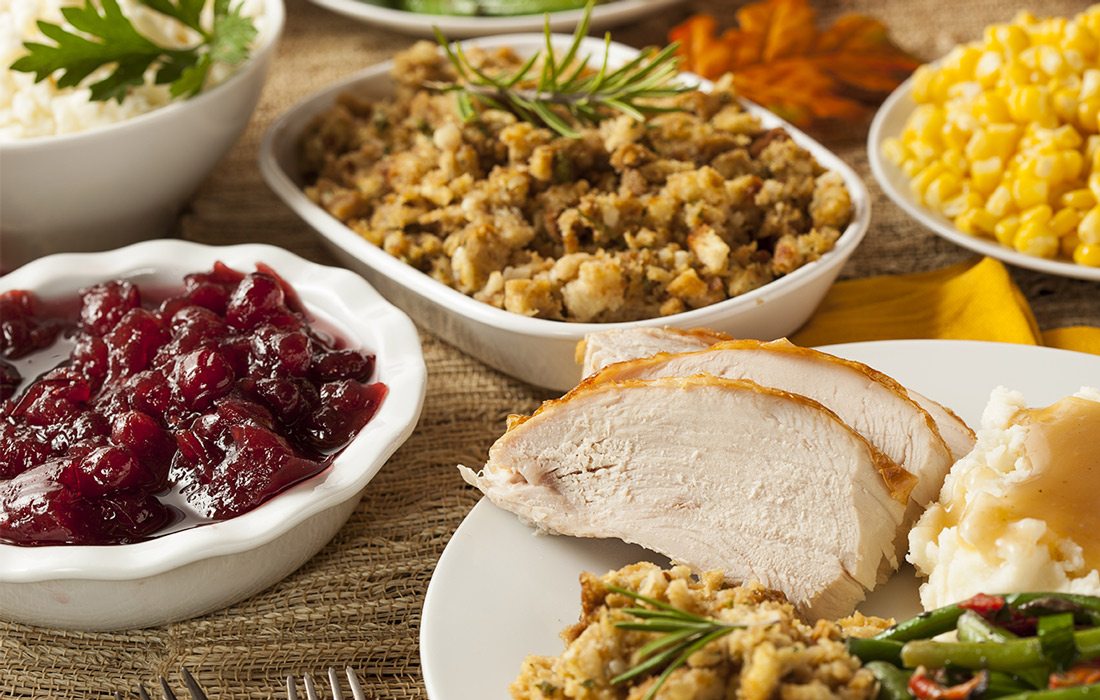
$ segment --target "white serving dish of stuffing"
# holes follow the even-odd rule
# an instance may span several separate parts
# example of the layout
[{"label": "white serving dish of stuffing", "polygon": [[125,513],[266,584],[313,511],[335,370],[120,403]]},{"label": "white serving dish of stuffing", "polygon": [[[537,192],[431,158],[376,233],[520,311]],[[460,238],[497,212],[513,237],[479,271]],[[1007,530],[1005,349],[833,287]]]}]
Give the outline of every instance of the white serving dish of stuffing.
[{"label": "white serving dish of stuffing", "polygon": [[[793,332],[807,320],[867,231],[871,207],[864,185],[854,171],[820,144],[761,107],[746,103],[745,109],[758,118],[765,129],[781,127],[826,169],[840,174],[851,201],[851,219],[831,251],[776,280],[738,296],[687,311],[638,321],[611,323],[568,323],[514,313],[483,303],[415,269],[366,240],[314,202],[304,192],[298,141],[312,122],[335,103],[338,96],[349,91],[380,97],[393,95],[392,62],[376,65],[303,101],[278,120],[268,132],[261,147],[260,166],[266,180],[280,198],[317,231],[338,258],[361,273],[388,298],[409,313],[421,325],[494,368],[532,384],[557,389],[571,388],[581,377],[574,359],[575,344],[588,333],[617,327],[652,326],[708,327],[740,337],[777,338]],[[466,45],[491,49],[511,46],[521,57],[543,48],[546,39],[540,35],[512,35],[472,41]],[[637,50],[612,43],[609,55],[613,66],[633,59]],[[603,55],[604,44],[601,40],[585,39],[580,51]],[[556,45],[568,44],[569,37],[555,37]]]},{"label": "white serving dish of stuffing", "polygon": [[[653,551],[620,540],[562,536],[531,536],[540,531],[491,501],[492,493],[471,511],[445,549],[427,591],[421,629],[421,661],[428,694],[434,700],[471,697],[501,697],[516,678],[526,657],[561,654],[559,631],[577,621],[577,576],[585,571],[598,575],[634,562],[649,561],[666,567],[668,560]],[[1033,346],[963,341],[915,340],[844,344],[822,349],[839,357],[868,364],[913,391],[942,403],[976,426],[991,392],[1005,384],[1020,390],[1031,406],[1042,406],[1076,393],[1081,385],[1100,376],[1100,357]],[[978,590],[1032,590],[1057,585],[1057,589],[1094,592],[1095,574],[1074,584],[1050,579],[1060,571],[1020,571],[1021,567],[981,568],[955,558],[940,565],[962,566],[955,577],[967,588],[953,590],[948,599],[924,602],[949,603]],[[964,479],[984,493],[993,479],[979,483],[975,476],[987,461],[1002,472],[1011,472],[1014,462],[1025,472],[1018,448],[1023,436],[1017,432],[999,437],[982,431],[977,449],[955,465],[940,498],[947,499]],[[858,609],[866,614],[900,619],[920,612],[917,579],[907,566],[873,589]],[[759,542],[787,542],[790,530],[778,521],[798,517],[835,517],[827,503],[836,488],[808,481],[803,489],[819,493],[820,508],[776,513],[761,526],[782,528],[782,534]],[[698,499],[722,502],[735,523],[737,511],[755,507],[759,495],[741,482],[719,491],[708,490]],[[1024,403],[1019,394],[1003,395],[986,415],[985,429],[998,432]],[[787,583],[802,581],[813,551],[767,560],[790,571]],[[639,507],[615,501],[620,492],[609,488],[594,498],[591,511],[602,503],[619,509],[617,522],[629,522]],[[1020,561],[1034,564],[1046,553],[1024,537],[1003,544],[1005,548],[1022,547]],[[516,481],[514,487],[558,492],[555,486],[576,475],[563,473],[562,482]],[[701,542],[712,535],[732,549],[743,534],[743,523],[735,533],[699,532]],[[682,483],[687,493],[698,486],[695,461],[677,460],[669,468],[692,464]],[[699,521],[694,503],[685,499],[680,521],[688,529]],[[597,471],[612,471],[623,462],[600,452]],[[1076,441],[1077,453],[1087,458],[1096,454],[1090,441]],[[1095,461],[1090,472],[1081,474],[1086,497],[1096,476]],[[591,660],[571,647],[572,659],[579,665]],[[640,534],[649,523],[634,524],[629,535]],[[523,687],[513,686],[514,697],[530,697]],[[681,553],[694,546],[681,537],[678,546]],[[524,424],[513,420],[510,431],[518,434]],[[759,679],[777,675],[765,665]],[[1051,525],[1069,521],[1063,516],[1048,518]],[[499,632],[488,637],[477,632],[488,627]],[[553,517],[552,513],[527,512],[529,516]],[[841,615],[851,610],[854,601],[835,613]],[[650,435],[656,442],[671,430]],[[486,580],[494,581],[491,594],[486,594]],[[962,507],[957,497],[945,506]],[[636,492],[638,503],[651,494]],[[574,437],[568,434],[561,441],[564,446]],[[585,512],[574,519],[583,526]],[[590,656],[598,657],[607,651],[598,649]],[[519,465],[530,470],[533,460]],[[1028,518],[1032,535],[1036,521]],[[1096,553],[1096,542],[1085,542]],[[553,406],[542,409],[547,417]]]},{"label": "white serving dish of stuffing", "polygon": [[[123,103],[88,103],[88,87],[58,88],[51,82],[32,84],[35,76],[0,67],[0,88],[9,93],[0,98],[0,268],[7,272],[34,258],[51,253],[110,249],[146,238],[169,234],[178,211],[243,131],[256,106],[286,18],[283,0],[248,0],[243,11],[256,17],[257,35],[248,60],[227,76],[229,67],[216,64],[212,76],[217,83],[193,98],[170,100],[167,86],[148,83],[133,90]],[[33,19],[14,13],[6,34],[0,35],[0,51],[10,62],[23,55],[24,25],[33,27]],[[145,34],[167,41],[159,35],[170,30],[137,13],[134,20]],[[44,0],[29,4],[56,22],[58,11]],[[136,3],[126,6],[126,12],[140,12]]]},{"label": "white serving dish of stuffing", "polygon": [[104,253],[54,255],[34,262],[0,279],[0,290],[27,289],[45,300],[70,297],[83,287],[114,278],[136,278],[142,284],[179,284],[183,274],[209,269],[219,260],[236,269],[251,271],[257,262],[267,263],[297,290],[311,316],[335,328],[349,343],[376,353],[376,377],[390,389],[377,414],[324,471],[293,486],[250,511],[230,519],[126,545],[25,547],[0,544],[0,618],[45,626],[84,629],[122,629],[146,627],[200,615],[224,607],[267,588],[300,567],[333,537],[355,508],[365,487],[414,429],[420,415],[426,384],[426,372],[416,331],[410,320],[352,272],[314,264],[279,248],[263,245],[207,246],[181,241],[155,240]]},{"label": "white serving dish of stuffing", "polygon": [[868,134],[867,149],[870,167],[877,182],[890,199],[910,216],[939,236],[958,245],[984,255],[998,259],[1016,266],[1062,276],[1087,280],[1100,281],[1100,268],[1093,268],[1066,261],[1046,259],[1025,254],[986,238],[967,234],[957,228],[948,218],[922,205],[912,191],[907,177],[902,170],[887,159],[882,152],[882,144],[886,139],[899,137],[916,105],[912,97],[913,78],[909,78],[894,91],[881,106],[873,120]]}]

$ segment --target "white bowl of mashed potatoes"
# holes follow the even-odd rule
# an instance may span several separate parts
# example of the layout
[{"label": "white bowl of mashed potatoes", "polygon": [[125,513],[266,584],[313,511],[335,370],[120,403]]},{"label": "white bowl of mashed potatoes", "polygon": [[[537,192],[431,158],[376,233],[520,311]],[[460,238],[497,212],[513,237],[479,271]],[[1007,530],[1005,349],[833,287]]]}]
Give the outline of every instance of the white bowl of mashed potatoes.
[{"label": "white bowl of mashed potatoes", "polygon": [[[37,20],[62,23],[61,8],[75,4],[75,0],[0,0],[0,145],[0,270],[8,270],[48,253],[111,249],[133,241],[169,234],[180,208],[242,133],[256,106],[286,16],[282,0],[244,0],[241,13],[253,17],[258,32],[247,61],[233,69],[215,64],[206,88],[192,99],[171,99],[166,85],[153,85],[153,72],[121,102],[92,102],[88,86],[58,88],[56,74],[36,84],[33,74],[14,71],[9,66],[24,54],[23,41],[43,41],[35,26]],[[131,0],[122,0],[120,5],[142,33],[168,46],[179,25]]]},{"label": "white bowl of mashed potatoes", "polygon": [[925,610],[952,604],[981,592],[1052,591],[1100,595],[1100,510],[1096,506],[1100,474],[1100,450],[1095,439],[1100,430],[1100,390],[1088,387],[1045,408],[1029,408],[1022,393],[1002,388],[995,389],[985,410],[975,449],[955,464],[946,479],[939,500],[926,511],[910,533],[908,558],[927,579],[919,593]]}]

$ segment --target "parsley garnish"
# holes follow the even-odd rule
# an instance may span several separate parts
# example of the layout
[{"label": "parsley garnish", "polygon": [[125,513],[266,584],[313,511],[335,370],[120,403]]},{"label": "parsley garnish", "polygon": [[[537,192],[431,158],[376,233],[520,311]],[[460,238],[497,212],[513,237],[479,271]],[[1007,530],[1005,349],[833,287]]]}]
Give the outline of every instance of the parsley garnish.
[{"label": "parsley garnish", "polygon": [[236,66],[248,58],[251,44],[258,32],[252,19],[241,14],[239,5],[230,8],[230,0],[213,0],[213,19],[210,27],[203,26],[201,15],[207,0],[138,0],[144,5],[159,13],[173,18],[196,32],[200,38],[196,45],[180,49],[162,47],[140,33],[122,12],[116,0],[100,0],[102,10],[89,0],[82,6],[62,8],[63,17],[77,32],[71,31],[56,24],[40,21],[37,26],[54,45],[26,41],[24,47],[30,52],[11,65],[12,70],[36,74],[36,83],[61,70],[58,87],[75,87],[96,70],[107,65],[114,65],[114,70],[106,77],[90,85],[92,101],[124,100],[130,89],[144,84],[144,75],[151,68],[156,68],[155,84],[169,84],[172,97],[191,97],[202,91],[214,62]]}]

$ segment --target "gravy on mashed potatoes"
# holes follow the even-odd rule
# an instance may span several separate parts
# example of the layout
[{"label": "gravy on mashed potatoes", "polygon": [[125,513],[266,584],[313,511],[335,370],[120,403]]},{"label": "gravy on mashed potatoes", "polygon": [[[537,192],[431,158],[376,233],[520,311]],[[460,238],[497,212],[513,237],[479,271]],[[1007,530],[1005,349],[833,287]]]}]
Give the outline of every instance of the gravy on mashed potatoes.
[{"label": "gravy on mashed potatoes", "polygon": [[1100,390],[1085,389],[1046,408],[1026,408],[1021,394],[1000,388],[991,397],[975,449],[953,466],[941,493],[940,502],[930,507],[910,534],[910,561],[930,579],[921,588],[921,602],[928,609],[953,603],[982,591],[1053,591],[1100,594],[1100,451]]}]

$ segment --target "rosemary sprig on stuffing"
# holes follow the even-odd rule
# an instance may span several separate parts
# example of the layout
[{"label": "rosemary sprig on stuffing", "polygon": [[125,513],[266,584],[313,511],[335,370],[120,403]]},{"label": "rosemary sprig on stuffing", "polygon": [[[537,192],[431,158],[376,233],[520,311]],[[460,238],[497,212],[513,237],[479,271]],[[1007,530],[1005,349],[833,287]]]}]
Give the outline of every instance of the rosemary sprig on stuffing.
[{"label": "rosemary sprig on stuffing", "polygon": [[[641,675],[663,670],[642,700],[651,700],[660,688],[676,669],[684,665],[690,656],[715,641],[739,629],[746,629],[749,625],[727,624],[711,618],[695,615],[653,598],[619,587],[607,585],[609,591],[646,603],[653,608],[637,607],[621,608],[622,612],[627,613],[640,621],[616,621],[615,627],[626,630],[656,633],[660,635],[637,650],[635,657],[637,661],[635,665],[623,673],[611,679],[613,685],[625,682]],[[760,623],[767,626],[773,622]]]},{"label": "rosemary sprig on stuffing", "polygon": [[466,122],[476,119],[475,103],[491,108],[509,111],[525,121],[548,127],[565,137],[574,138],[580,136],[575,125],[593,125],[613,115],[625,114],[642,123],[648,115],[679,110],[672,106],[656,104],[652,100],[674,96],[695,88],[674,81],[680,70],[676,43],[659,50],[645,49],[636,58],[617,68],[610,67],[610,34],[605,34],[605,46],[598,68],[590,68],[594,56],[577,56],[587,31],[594,2],[589,2],[567,50],[561,55],[555,50],[548,19],[545,29],[545,47],[532,55],[514,72],[491,75],[473,65],[466,56],[460,44],[451,42],[436,28],[436,38],[455,70],[459,80],[452,83],[429,82],[428,87],[454,93],[458,114]]}]

